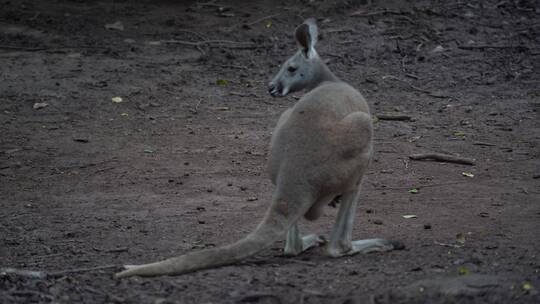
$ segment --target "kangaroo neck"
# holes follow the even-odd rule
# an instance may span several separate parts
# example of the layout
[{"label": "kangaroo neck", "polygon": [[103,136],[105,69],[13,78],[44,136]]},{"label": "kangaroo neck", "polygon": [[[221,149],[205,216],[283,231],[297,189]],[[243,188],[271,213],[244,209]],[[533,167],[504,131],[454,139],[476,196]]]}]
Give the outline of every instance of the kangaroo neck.
[{"label": "kangaroo neck", "polygon": [[327,82],[340,82],[340,79],[332,73],[326,64],[320,59],[317,65],[315,66],[314,71],[314,76],[310,86],[306,89],[311,90],[321,85],[322,83]]}]

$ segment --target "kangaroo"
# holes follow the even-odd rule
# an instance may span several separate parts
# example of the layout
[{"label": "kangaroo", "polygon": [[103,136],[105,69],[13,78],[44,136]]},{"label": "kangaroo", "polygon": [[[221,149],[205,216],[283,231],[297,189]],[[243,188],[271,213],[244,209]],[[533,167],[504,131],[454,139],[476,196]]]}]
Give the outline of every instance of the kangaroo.
[{"label": "kangaroo", "polygon": [[[117,278],[136,276],[175,275],[232,264],[260,252],[279,240],[285,238],[284,255],[295,256],[312,247],[323,245],[325,254],[334,257],[377,251],[385,251],[404,248],[400,242],[382,239],[352,240],[353,224],[362,178],[371,160],[373,151],[372,143],[373,127],[368,105],[362,95],[350,85],[338,79],[320,58],[315,49],[319,31],[314,19],[308,19],[294,30],[299,50],[284,63],[278,73],[269,84],[269,92],[274,98],[305,89],[309,91],[295,105],[284,112],[280,117],[271,139],[268,168],[272,182],[275,186],[270,206],[262,220],[255,230],[242,239],[232,244],[190,253],[158,262],[141,265],[126,265],[124,271],[116,274]],[[321,216],[323,208],[337,197],[341,199],[337,218],[328,242],[323,237],[313,234],[301,236],[297,224],[301,216],[313,221]]]}]

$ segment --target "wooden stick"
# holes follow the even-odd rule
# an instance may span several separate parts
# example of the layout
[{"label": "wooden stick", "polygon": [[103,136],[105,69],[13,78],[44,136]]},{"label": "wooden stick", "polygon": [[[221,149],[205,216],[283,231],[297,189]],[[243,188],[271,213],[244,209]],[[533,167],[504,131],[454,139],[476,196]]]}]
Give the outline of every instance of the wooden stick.
[{"label": "wooden stick", "polygon": [[262,48],[267,46],[261,45],[259,46],[253,43],[249,42],[240,42],[225,40],[208,40],[193,42],[194,41],[172,40],[162,40],[163,43],[176,44],[186,45],[190,46],[199,47],[207,45],[211,47],[235,48],[249,49]]},{"label": "wooden stick", "polygon": [[515,46],[507,45],[477,45],[475,46],[458,46],[459,49],[468,50],[481,50],[489,48],[496,49],[518,49],[529,50],[529,47],[519,45]]},{"label": "wooden stick", "polygon": [[475,165],[475,160],[473,159],[456,156],[445,154],[429,152],[430,153],[427,153],[413,154],[408,157],[413,160],[434,160],[438,161],[454,163],[470,165]]},{"label": "wooden stick", "polygon": [[275,14],[274,14],[262,17],[255,20],[251,22],[247,23],[246,24],[250,26],[262,21],[281,15],[281,13],[277,13]]},{"label": "wooden stick", "polygon": [[260,299],[267,298],[271,298],[275,300],[279,303],[282,303],[280,297],[274,294],[266,293],[255,293],[248,295],[244,296],[238,300],[238,302],[243,303],[259,302]]},{"label": "wooden stick", "polygon": [[33,296],[37,296],[41,298],[45,298],[49,300],[50,301],[54,300],[54,297],[48,294],[43,293],[41,292],[30,290],[11,290],[13,291],[8,291],[8,294],[11,295],[19,297]]},{"label": "wooden stick", "polygon": [[496,146],[496,144],[491,143],[487,142],[483,142],[477,141],[478,142],[474,142],[473,145],[486,146]]},{"label": "wooden stick", "polygon": [[26,47],[18,46],[4,45],[0,45],[0,49],[19,50],[27,51],[29,52],[46,50],[48,48],[42,47]]},{"label": "wooden stick", "polygon": [[407,12],[403,12],[390,10],[381,10],[383,11],[378,11],[366,13],[361,13],[358,11],[354,12],[349,15],[352,17],[367,17],[381,15],[387,14],[402,15],[407,14]]},{"label": "wooden stick", "polygon": [[12,268],[0,268],[0,274],[13,274],[24,277],[39,279],[43,279],[47,277],[47,273],[42,271],[37,271],[27,270]]},{"label": "wooden stick", "polygon": [[379,190],[407,190],[413,188],[420,189],[432,187],[438,187],[451,185],[462,184],[468,183],[468,181],[461,181],[457,182],[454,182],[438,183],[422,185],[415,186],[399,187],[375,187],[372,189]]},{"label": "wooden stick", "polygon": [[432,94],[432,91],[417,87],[409,82],[401,79],[395,76],[391,75],[386,75],[381,77],[383,78],[381,79],[393,79],[404,83],[408,85],[413,89],[427,94]]},{"label": "wooden stick", "polygon": [[399,121],[409,121],[413,118],[411,116],[404,114],[377,114],[376,117],[380,120]]}]

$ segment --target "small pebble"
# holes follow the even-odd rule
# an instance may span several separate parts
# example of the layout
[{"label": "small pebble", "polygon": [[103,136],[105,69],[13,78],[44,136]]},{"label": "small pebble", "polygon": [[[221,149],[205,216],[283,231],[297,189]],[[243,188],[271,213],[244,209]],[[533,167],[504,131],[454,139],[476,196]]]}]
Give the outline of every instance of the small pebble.
[{"label": "small pebble", "polygon": [[424,229],[428,230],[432,228],[431,224],[424,224],[423,227]]}]

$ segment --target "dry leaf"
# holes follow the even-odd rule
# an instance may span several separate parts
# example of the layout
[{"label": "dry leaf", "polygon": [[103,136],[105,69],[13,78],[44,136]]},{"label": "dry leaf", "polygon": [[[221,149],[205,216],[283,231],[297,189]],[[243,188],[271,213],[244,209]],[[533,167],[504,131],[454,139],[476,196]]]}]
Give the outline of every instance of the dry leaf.
[{"label": "dry leaf", "polygon": [[460,266],[458,269],[458,273],[461,275],[466,275],[470,274],[470,270],[466,267],[464,266]]},{"label": "dry leaf", "polygon": [[225,86],[229,84],[229,81],[225,79],[218,79],[216,82],[217,84],[221,86]]}]

